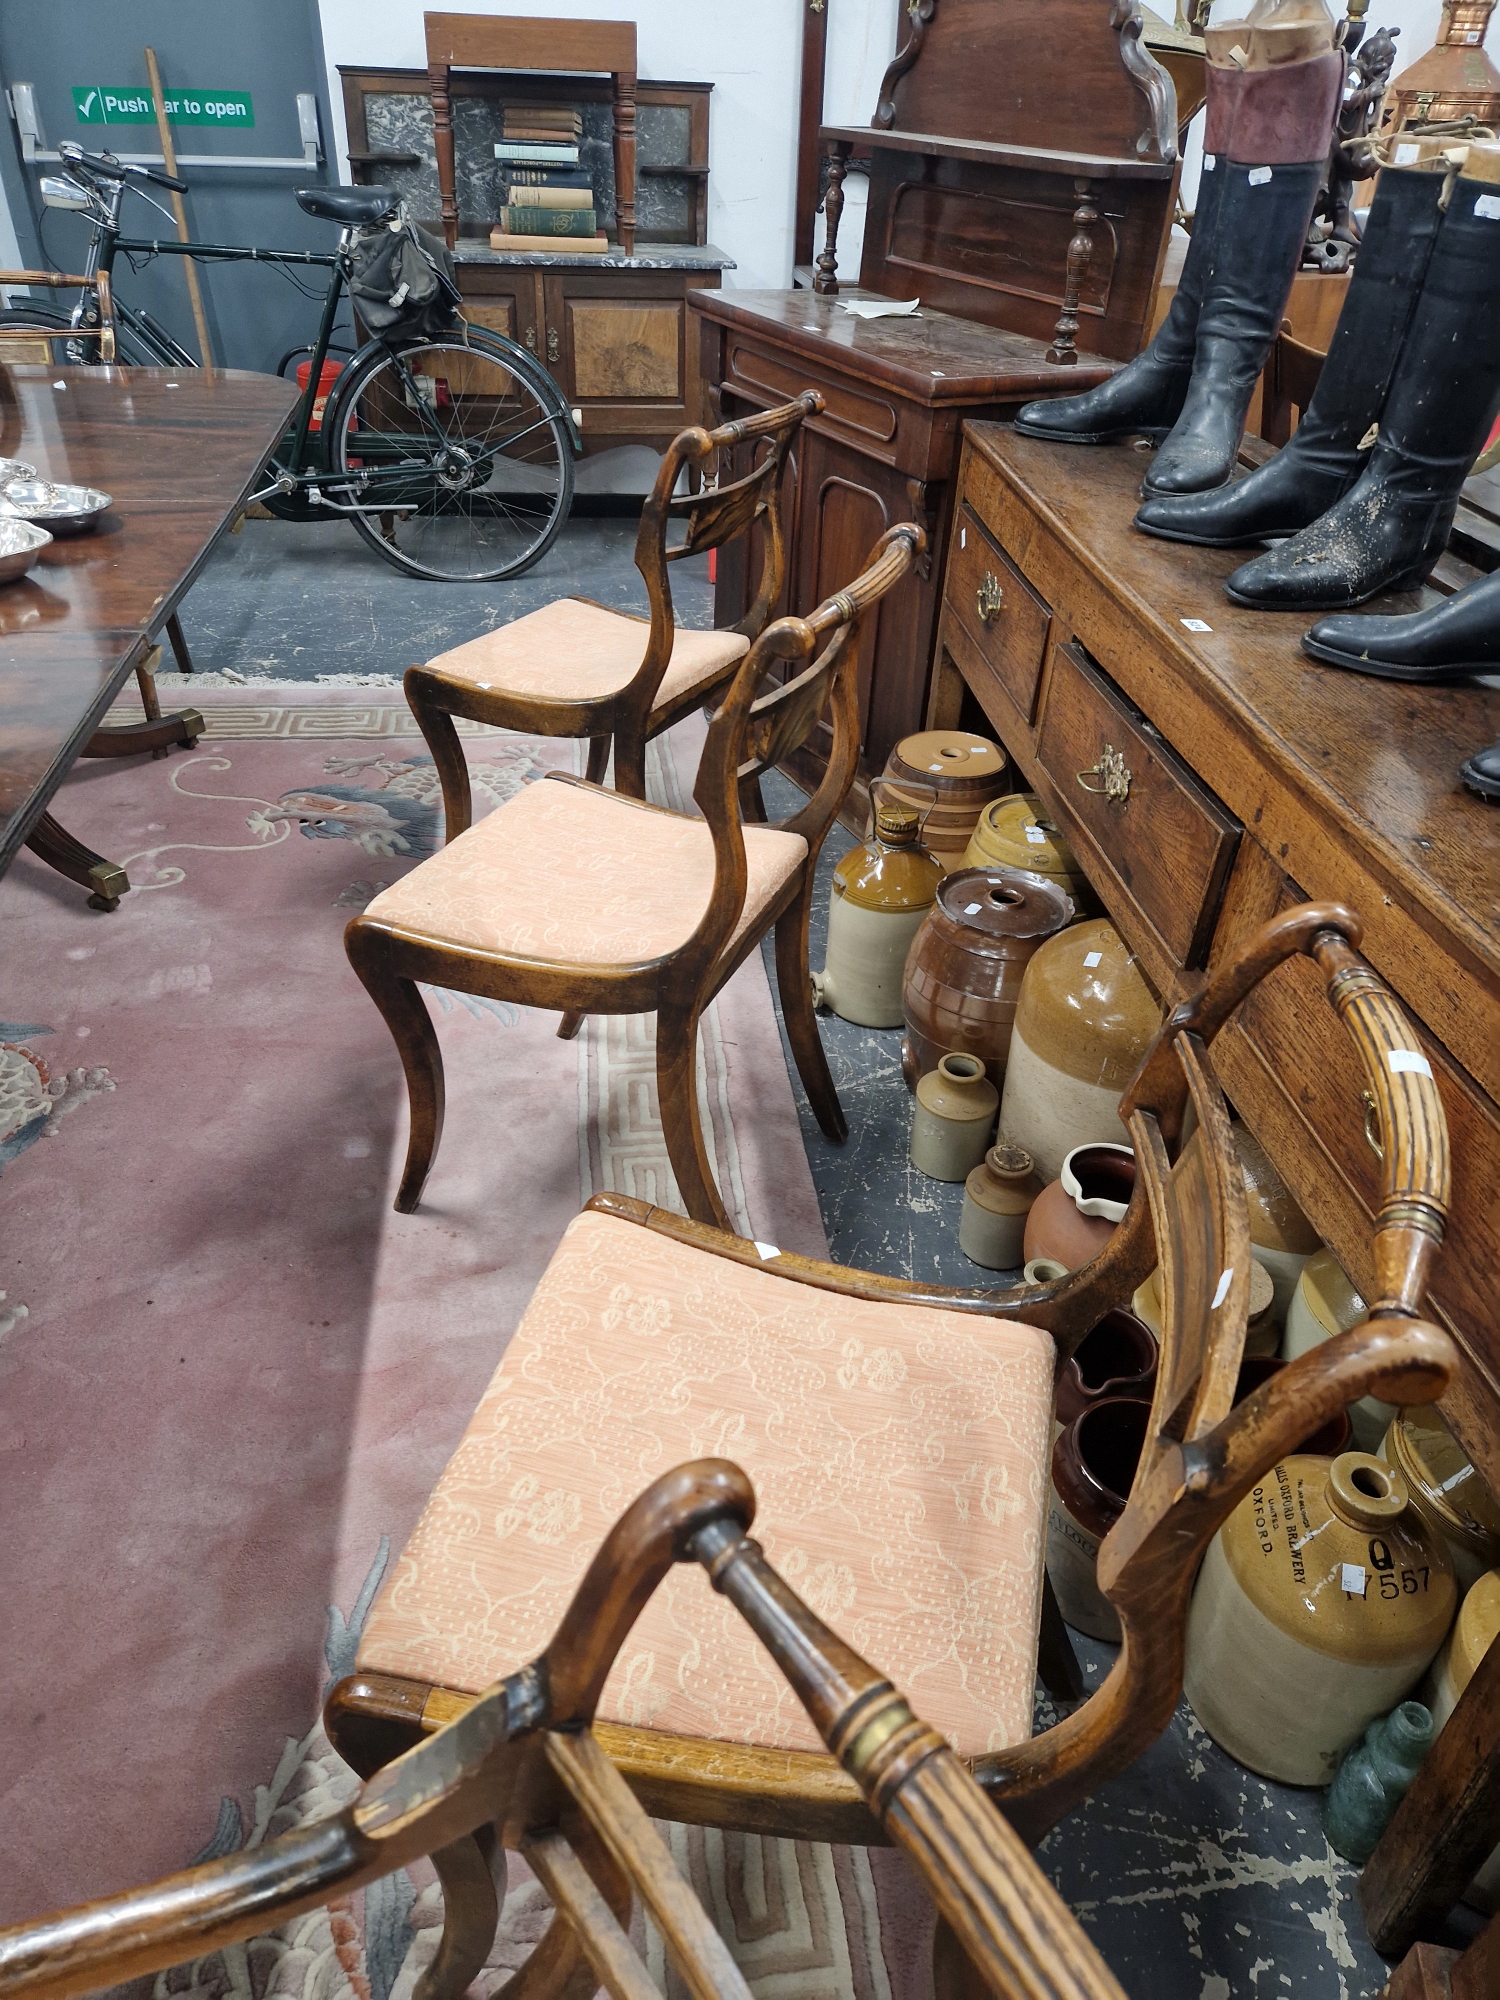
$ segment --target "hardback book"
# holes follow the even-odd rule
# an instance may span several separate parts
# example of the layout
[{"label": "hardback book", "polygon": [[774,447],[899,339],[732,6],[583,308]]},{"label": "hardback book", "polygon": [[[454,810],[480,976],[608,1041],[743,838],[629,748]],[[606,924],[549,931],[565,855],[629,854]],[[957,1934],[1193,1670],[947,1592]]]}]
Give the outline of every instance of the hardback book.
[{"label": "hardback book", "polygon": [[518,126],[507,123],[504,129],[504,136],[507,141],[549,144],[562,143],[574,144],[580,135],[542,126]]},{"label": "hardback book", "polygon": [[597,218],[594,208],[574,209],[519,207],[512,205],[501,211],[496,226],[502,233],[538,236],[585,237],[597,234]]},{"label": "hardback book", "polygon": [[500,189],[502,206],[551,210],[584,211],[593,209],[594,197],[590,186],[562,187],[532,186],[513,179],[507,183],[502,181]]},{"label": "hardback book", "polygon": [[592,180],[590,174],[581,168],[512,165],[505,169],[500,176],[501,183],[510,187],[560,189],[592,193]]},{"label": "hardback book", "polygon": [[499,161],[540,166],[577,167],[580,157],[579,146],[572,144],[503,141],[494,143],[494,157]]},{"label": "hardback book", "polygon": [[551,252],[564,255],[585,254],[605,254],[611,247],[608,238],[602,233],[589,237],[569,237],[521,235],[503,231],[496,227],[490,233],[490,248],[499,251],[528,252]]},{"label": "hardback book", "polygon": [[571,132],[581,131],[582,120],[580,112],[568,106],[520,105],[504,105],[503,120],[507,130],[513,125],[539,125]]}]

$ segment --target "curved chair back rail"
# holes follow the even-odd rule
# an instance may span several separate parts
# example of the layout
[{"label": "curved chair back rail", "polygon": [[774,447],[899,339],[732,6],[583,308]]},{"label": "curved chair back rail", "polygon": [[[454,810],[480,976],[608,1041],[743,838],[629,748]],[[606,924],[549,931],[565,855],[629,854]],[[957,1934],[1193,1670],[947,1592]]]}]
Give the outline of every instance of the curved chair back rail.
[{"label": "curved chair back rail", "polygon": [[481,1695],[459,1720],[383,1767],[340,1814],[137,1890],[0,1932],[0,1992],[10,2000],[44,2000],[148,1975],[256,1935],[428,1854],[435,1860],[451,1922],[435,1972],[449,1991],[463,1987],[483,1968],[503,1900],[506,1849],[522,1852],[554,1902],[554,1921],[524,1969],[508,1985],[538,1999],[590,1991],[596,1981],[624,2000],[656,1993],[626,1934],[633,1897],[650,1913],[688,1990],[702,2000],[750,2000],[743,1976],[637,1801],[588,1728],[605,1678],[635,1619],[673,1562],[698,1561],[762,1640],[889,1838],[904,1848],[987,1989],[1015,2000],[1125,2000],[1121,1988],[1057,1894],[958,1758],[888,1682],[814,1615],[747,1536],[756,1502],[745,1474],[725,1460],[699,1460],[658,1478],[610,1531],[544,1655]]}]

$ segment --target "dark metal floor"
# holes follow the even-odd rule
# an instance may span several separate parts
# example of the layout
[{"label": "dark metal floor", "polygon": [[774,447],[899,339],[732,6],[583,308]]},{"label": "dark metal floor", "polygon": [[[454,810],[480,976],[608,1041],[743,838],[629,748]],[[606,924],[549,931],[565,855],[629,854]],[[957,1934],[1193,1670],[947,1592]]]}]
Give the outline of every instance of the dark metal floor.
[{"label": "dark metal floor", "polygon": [[[1354,1893],[1355,1871],[1332,1854],[1318,1829],[1319,1794],[1266,1784],[1219,1752],[1184,1705],[1155,1748],[1049,1837],[1040,1850],[1049,1872],[1136,2000],[1375,2000],[1387,1970],[1367,1943]],[[389,675],[570,591],[641,611],[645,596],[632,563],[633,521],[576,519],[538,571],[512,585],[441,586],[405,580],[340,524],[311,528],[254,521],[221,548],[183,607],[183,623],[199,669],[253,678]],[[851,1129],[847,1145],[834,1147],[819,1134],[793,1075],[806,1144],[834,1258],[877,1270],[954,1282],[975,1276],[955,1241],[963,1191],[915,1174],[906,1157],[911,1104],[899,1074],[899,1031],[870,1031],[825,1015],[822,1030]],[[705,564],[695,561],[673,567],[679,614],[685,624],[712,622]],[[811,958],[821,965],[829,879],[850,839],[837,829],[823,858]],[[1107,1672],[1112,1648],[1079,1638],[1079,1654],[1091,1686]],[[801,796],[779,779],[765,787],[772,816],[791,810]],[[1050,1704],[1039,1694],[1038,1727],[1053,1719]]]}]

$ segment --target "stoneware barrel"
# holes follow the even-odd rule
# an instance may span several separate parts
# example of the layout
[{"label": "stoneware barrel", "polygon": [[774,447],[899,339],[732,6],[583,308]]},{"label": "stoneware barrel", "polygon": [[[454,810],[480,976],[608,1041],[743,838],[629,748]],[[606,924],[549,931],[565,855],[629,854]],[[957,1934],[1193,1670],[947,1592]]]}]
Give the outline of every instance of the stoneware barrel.
[{"label": "stoneware barrel", "polygon": [[982,807],[1011,789],[1009,761],[1003,749],[988,739],[956,730],[930,730],[902,739],[890,753],[885,768],[883,794],[924,812],[923,841],[949,872],[960,867]]},{"label": "stoneware barrel", "polygon": [[1082,869],[1057,826],[1046,815],[1038,796],[1032,793],[1017,793],[994,800],[981,811],[960,865],[1024,870],[1054,880],[1069,894],[1079,915],[1097,913],[1099,906]]}]

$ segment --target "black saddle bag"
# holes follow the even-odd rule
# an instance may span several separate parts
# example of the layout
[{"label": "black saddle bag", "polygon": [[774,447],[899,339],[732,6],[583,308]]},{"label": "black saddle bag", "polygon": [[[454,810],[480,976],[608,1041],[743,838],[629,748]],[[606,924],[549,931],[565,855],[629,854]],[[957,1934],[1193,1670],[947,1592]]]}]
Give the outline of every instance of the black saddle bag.
[{"label": "black saddle bag", "polygon": [[460,298],[453,257],[444,243],[412,222],[404,220],[397,230],[384,225],[358,235],[352,249],[350,289],[360,318],[372,335],[388,340],[432,337],[455,326]]}]

